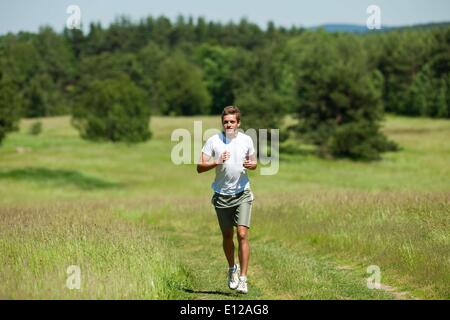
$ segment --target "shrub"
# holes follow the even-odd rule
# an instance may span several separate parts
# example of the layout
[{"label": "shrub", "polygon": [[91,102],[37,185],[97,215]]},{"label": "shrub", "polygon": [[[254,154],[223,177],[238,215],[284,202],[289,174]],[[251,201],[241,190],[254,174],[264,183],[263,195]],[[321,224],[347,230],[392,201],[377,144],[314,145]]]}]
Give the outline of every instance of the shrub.
[{"label": "shrub", "polygon": [[80,132],[82,138],[95,141],[106,140],[117,142],[122,141],[132,143],[140,142],[148,140],[151,136],[149,129],[149,123],[150,113],[145,92],[132,83],[128,76],[115,79],[96,81],[89,85],[80,98],[73,112],[73,124]]},{"label": "shrub", "polygon": [[37,121],[32,124],[29,130],[29,133],[32,135],[39,135],[42,131],[42,123],[39,121]]}]

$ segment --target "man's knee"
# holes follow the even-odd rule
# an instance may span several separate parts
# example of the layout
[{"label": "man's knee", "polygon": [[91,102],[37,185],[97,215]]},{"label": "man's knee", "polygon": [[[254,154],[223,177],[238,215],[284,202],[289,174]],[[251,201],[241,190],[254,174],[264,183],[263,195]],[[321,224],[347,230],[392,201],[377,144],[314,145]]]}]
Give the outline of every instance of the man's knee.
[{"label": "man's knee", "polygon": [[229,229],[227,229],[222,231],[223,239],[225,240],[229,240],[233,238],[233,228]]},{"label": "man's knee", "polygon": [[239,241],[247,240],[248,238],[248,228],[243,226],[239,226],[237,230],[237,236]]}]

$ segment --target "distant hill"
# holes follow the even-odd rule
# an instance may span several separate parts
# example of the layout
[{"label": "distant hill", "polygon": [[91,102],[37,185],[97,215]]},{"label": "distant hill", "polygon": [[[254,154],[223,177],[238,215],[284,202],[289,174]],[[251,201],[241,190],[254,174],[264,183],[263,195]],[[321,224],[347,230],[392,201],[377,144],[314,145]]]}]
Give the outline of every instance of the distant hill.
[{"label": "distant hill", "polygon": [[315,27],[314,27],[308,29],[314,30],[319,29],[323,29],[328,32],[341,32],[360,33],[364,33],[370,31],[365,25],[361,25],[343,24],[326,24]]},{"label": "distant hill", "polygon": [[450,22],[439,22],[441,23],[436,23],[420,24],[408,26],[397,26],[395,27],[382,25],[382,29],[378,30],[372,30],[368,29],[366,25],[344,24],[326,24],[314,27],[307,28],[311,30],[321,29],[321,28],[328,32],[339,32],[358,33],[362,33],[373,32],[378,31],[379,32],[395,30],[404,29],[410,29],[412,28],[423,29],[439,27],[445,27],[450,26]]}]

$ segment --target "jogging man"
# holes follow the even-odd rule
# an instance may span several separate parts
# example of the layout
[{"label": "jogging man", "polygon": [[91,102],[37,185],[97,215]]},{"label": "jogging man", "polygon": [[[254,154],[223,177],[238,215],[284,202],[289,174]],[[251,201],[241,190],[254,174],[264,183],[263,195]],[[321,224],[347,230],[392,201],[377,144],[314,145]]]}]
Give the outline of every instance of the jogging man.
[{"label": "jogging man", "polygon": [[[240,110],[234,106],[229,106],[224,108],[222,115],[223,132],[215,135],[208,139],[203,148],[199,163],[196,172],[201,173],[215,168],[216,174],[212,187],[214,191],[212,201],[217,215],[223,238],[223,249],[229,266],[228,277],[228,285],[230,289],[235,289],[241,293],[248,293],[247,272],[250,252],[248,236],[250,225],[253,196],[246,170],[253,170],[257,168],[256,156],[252,139],[247,135],[238,131],[240,124]],[[233,238],[235,225],[237,230],[239,266],[235,264],[235,250]]]}]

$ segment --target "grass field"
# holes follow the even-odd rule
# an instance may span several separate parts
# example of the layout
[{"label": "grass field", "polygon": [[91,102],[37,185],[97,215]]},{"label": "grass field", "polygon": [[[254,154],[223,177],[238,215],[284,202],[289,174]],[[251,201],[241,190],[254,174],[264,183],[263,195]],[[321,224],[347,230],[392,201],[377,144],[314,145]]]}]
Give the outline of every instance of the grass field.
[{"label": "grass field", "polygon": [[[151,123],[153,140],[137,145],[86,142],[80,139],[67,117],[41,119],[44,131],[36,137],[27,132],[35,120],[22,120],[20,132],[10,134],[0,148],[0,298],[49,299],[380,299],[450,299],[450,121],[394,117],[390,116],[382,130],[402,147],[401,151],[384,155],[382,161],[371,163],[324,160],[307,153],[282,155],[278,175],[262,176],[258,170],[250,174],[255,198],[250,235],[251,254],[249,273],[249,296],[239,296],[226,288],[226,264],[221,247],[221,237],[210,200],[213,171],[198,176],[193,165],[174,166],[169,158],[174,144],[169,138],[175,128],[193,129],[193,120],[203,120],[203,129],[219,126],[217,117],[170,118],[154,117]],[[67,268],[72,265],[80,266],[81,288],[71,290],[66,287],[68,277]],[[381,271],[382,289],[369,289],[367,267],[377,265]]]}]

